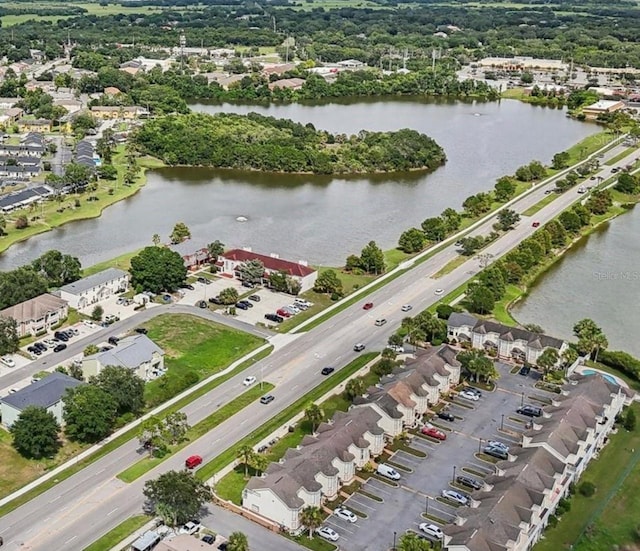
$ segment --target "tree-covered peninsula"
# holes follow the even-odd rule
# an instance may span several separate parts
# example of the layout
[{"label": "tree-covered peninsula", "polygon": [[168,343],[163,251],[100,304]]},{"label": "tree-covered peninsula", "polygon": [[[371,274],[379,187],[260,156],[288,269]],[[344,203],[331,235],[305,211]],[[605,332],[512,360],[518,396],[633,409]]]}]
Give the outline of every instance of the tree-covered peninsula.
[{"label": "tree-covered peninsula", "polygon": [[432,138],[406,128],[395,132],[374,132],[362,131],[355,136],[337,135],[315,129],[311,124],[303,125],[290,120],[267,117],[253,113],[247,115],[223,114],[212,115],[191,113],[170,115],[148,120],[137,132],[135,140],[141,150],[171,165],[205,166],[274,172],[333,174],[385,172],[435,169],[447,160],[443,150]]}]

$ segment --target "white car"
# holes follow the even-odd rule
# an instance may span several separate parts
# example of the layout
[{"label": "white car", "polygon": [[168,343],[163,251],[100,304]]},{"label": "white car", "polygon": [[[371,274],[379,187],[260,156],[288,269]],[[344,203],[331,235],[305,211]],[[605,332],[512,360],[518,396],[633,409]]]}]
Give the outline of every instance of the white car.
[{"label": "white car", "polygon": [[49,347],[55,347],[58,343],[59,345],[59,341],[55,341],[52,339],[48,339],[43,341],[44,344]]},{"label": "white car", "polygon": [[382,318],[375,320],[375,326],[382,326],[386,324],[387,322],[387,320],[383,318]]},{"label": "white car", "polygon": [[387,347],[385,348],[389,349],[398,354],[400,354],[404,353],[404,348],[403,346],[395,345],[387,345]]},{"label": "white car", "polygon": [[345,507],[339,507],[334,510],[335,516],[351,523],[355,523],[357,520],[357,516],[351,511]]},{"label": "white car", "polygon": [[434,291],[434,294],[438,296],[443,295],[444,291],[443,289],[439,288]]},{"label": "white car", "polygon": [[245,386],[249,386],[255,383],[257,379],[256,378],[255,376],[249,376],[244,379],[243,384]]},{"label": "white car", "polygon": [[406,304],[401,307],[401,311],[406,312],[411,310],[412,308],[412,306],[408,304]]},{"label": "white car", "polygon": [[316,529],[316,533],[320,536],[330,541],[336,542],[339,538],[339,534],[332,529],[325,526],[323,526]]},{"label": "white car", "polygon": [[300,304],[308,308],[313,305],[312,303],[304,299],[296,298],[293,303],[297,305]]},{"label": "white car", "polygon": [[443,531],[439,527],[434,524],[426,523],[421,523],[419,526],[420,530],[430,537],[437,539],[442,539],[444,535]]},{"label": "white car", "polygon": [[507,453],[509,452],[509,446],[502,442],[500,441],[490,440],[486,443],[488,447],[499,448],[503,450]]},{"label": "white car", "polygon": [[455,502],[465,507],[468,503],[468,498],[462,494],[453,490],[442,490],[441,494],[443,498],[445,498]]},{"label": "white car", "polygon": [[479,396],[474,393],[467,390],[464,390],[458,394],[458,396],[467,400],[473,401],[477,401],[479,400]]},{"label": "white car", "polygon": [[293,304],[286,306],[285,309],[289,310],[294,314],[300,313],[300,311],[301,311],[299,307]]},{"label": "white car", "polygon": [[95,323],[89,320],[83,320],[83,324],[87,327],[89,328],[93,328],[96,327]]},{"label": "white car", "polygon": [[12,368],[16,366],[15,361],[11,358],[7,356],[4,356],[0,358],[0,362],[6,366],[10,368]]},{"label": "white car", "polygon": [[196,533],[199,529],[200,525],[195,523],[191,521],[190,521],[185,524],[179,529],[179,534],[187,534],[192,535]]}]

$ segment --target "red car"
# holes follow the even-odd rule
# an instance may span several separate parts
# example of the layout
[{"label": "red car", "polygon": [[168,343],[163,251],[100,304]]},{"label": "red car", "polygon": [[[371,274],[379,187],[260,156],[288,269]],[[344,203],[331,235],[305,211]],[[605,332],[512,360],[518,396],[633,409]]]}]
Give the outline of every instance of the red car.
[{"label": "red car", "polygon": [[373,308],[373,303],[369,302],[370,303],[365,303],[363,307],[364,310],[371,310],[369,309]]},{"label": "red car", "polygon": [[188,469],[192,469],[201,464],[203,461],[202,457],[198,455],[195,455],[188,457],[185,462],[185,467]]},{"label": "red car", "polygon": [[540,222],[536,221],[532,223],[532,227],[536,228],[540,226]]},{"label": "red car", "polygon": [[422,434],[426,435],[433,438],[443,441],[446,440],[446,434],[442,431],[434,427],[430,426],[426,426],[421,429]]},{"label": "red car", "polygon": [[282,317],[286,318],[290,317],[291,314],[285,310],[283,309],[278,309],[276,313],[278,315]]}]

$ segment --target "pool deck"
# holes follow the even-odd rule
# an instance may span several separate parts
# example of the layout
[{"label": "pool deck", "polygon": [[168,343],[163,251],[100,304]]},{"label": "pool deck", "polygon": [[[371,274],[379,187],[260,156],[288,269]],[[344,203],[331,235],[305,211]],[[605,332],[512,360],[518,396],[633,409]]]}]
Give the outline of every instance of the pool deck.
[{"label": "pool deck", "polygon": [[589,375],[596,373],[603,375],[607,379],[611,379],[615,380],[616,384],[624,388],[629,388],[629,385],[625,381],[618,377],[608,372],[587,366],[580,366],[575,369],[575,372],[580,374]]}]

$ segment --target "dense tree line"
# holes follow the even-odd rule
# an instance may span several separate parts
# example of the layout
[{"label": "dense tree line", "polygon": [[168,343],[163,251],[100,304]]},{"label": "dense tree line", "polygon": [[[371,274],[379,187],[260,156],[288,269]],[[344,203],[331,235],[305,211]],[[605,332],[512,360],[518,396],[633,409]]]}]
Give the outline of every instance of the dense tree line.
[{"label": "dense tree line", "polygon": [[231,114],[208,115],[204,114],[174,115],[157,118],[146,122],[135,137],[136,144],[144,152],[159,158],[171,165],[200,165],[224,168],[248,169],[277,172],[348,173],[403,171],[417,169],[435,169],[446,161],[444,151],[434,140],[413,130],[405,129],[395,132],[372,132],[362,131],[356,136],[333,135],[323,131],[318,131],[310,124],[304,125],[286,120],[251,113],[246,116]]}]

